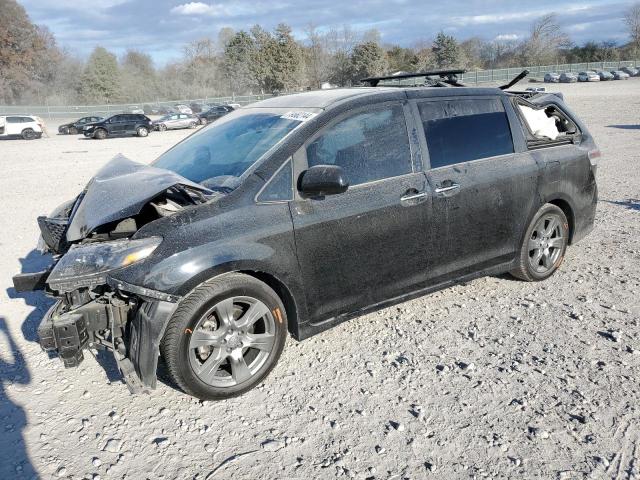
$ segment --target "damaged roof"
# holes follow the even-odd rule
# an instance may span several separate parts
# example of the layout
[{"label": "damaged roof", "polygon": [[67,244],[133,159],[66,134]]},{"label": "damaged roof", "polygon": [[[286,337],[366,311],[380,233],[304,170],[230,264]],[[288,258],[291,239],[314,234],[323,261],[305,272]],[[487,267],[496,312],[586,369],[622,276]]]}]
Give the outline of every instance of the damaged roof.
[{"label": "damaged roof", "polygon": [[389,87],[363,87],[341,88],[311,91],[274,97],[251,104],[251,108],[326,108],[335,103],[351,98],[393,93],[404,92],[407,98],[420,98],[433,96],[486,95],[505,95],[503,91],[495,87],[441,87],[423,86]]}]

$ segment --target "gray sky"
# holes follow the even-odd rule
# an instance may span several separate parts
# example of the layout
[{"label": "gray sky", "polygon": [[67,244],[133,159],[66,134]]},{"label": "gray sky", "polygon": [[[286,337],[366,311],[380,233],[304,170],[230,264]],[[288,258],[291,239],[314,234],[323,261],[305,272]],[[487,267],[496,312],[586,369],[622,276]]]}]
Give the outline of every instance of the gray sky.
[{"label": "gray sky", "polygon": [[556,12],[563,28],[575,43],[581,44],[587,40],[612,40],[623,43],[627,37],[622,20],[624,12],[633,1],[584,0],[580,1],[540,0],[533,2],[506,0],[413,1],[405,0],[305,0],[210,0],[196,1],[164,0],[100,0],[96,2],[84,2],[76,0],[17,0],[23,5],[34,22],[48,26],[56,36],[60,44],[81,55],[85,55],[99,44],[119,54],[132,47],[151,54],[159,66],[180,55],[181,48],[187,41],[206,36],[215,37],[220,28],[248,29],[256,22],[269,29],[281,22],[289,23],[298,39],[303,38],[305,27],[311,22],[321,30],[349,24],[356,30],[379,29],[383,42],[411,46],[420,40],[431,39],[440,29],[461,39],[478,36],[485,39],[504,38],[518,39],[526,36],[531,22],[545,13]]}]

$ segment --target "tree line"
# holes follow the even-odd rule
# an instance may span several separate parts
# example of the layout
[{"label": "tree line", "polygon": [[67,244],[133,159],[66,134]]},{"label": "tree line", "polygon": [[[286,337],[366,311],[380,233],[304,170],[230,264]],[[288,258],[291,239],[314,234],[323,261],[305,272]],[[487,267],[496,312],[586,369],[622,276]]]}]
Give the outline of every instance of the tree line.
[{"label": "tree line", "polygon": [[574,45],[560,27],[554,14],[545,15],[532,23],[528,37],[520,39],[500,37],[490,41],[474,37],[462,41],[441,31],[432,39],[416,41],[412,47],[384,44],[377,30],[357,31],[347,26],[326,30],[309,25],[301,39],[294,38],[290,27],[283,23],[270,32],[257,24],[248,30],[221,29],[216,36],[198,39],[184,46],[180,58],[158,69],[148,53],[132,49],[119,57],[98,45],[87,59],[81,59],[58,45],[54,36],[46,27],[32,24],[24,8],[14,0],[0,0],[0,104],[35,103],[39,104],[120,103],[136,103],[156,100],[297,91],[320,88],[324,85],[349,86],[368,76],[444,68],[489,69],[531,65],[612,61],[625,58],[637,58],[640,51],[640,3],[630,6],[623,20],[630,39],[624,46],[608,41],[586,43],[580,46]]}]

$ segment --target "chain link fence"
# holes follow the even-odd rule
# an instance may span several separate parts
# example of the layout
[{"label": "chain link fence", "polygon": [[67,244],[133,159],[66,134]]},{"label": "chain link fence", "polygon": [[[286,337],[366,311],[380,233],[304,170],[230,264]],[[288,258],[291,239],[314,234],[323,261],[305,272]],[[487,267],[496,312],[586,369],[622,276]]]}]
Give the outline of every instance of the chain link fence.
[{"label": "chain link fence", "polygon": [[[147,114],[159,113],[163,107],[173,107],[180,104],[189,106],[193,104],[236,104],[245,105],[274,96],[269,94],[256,95],[235,96],[190,99],[167,101],[154,101],[139,103],[94,105],[58,106],[43,105],[37,106],[0,106],[0,115],[17,114],[37,115],[44,118],[77,118],[89,115],[98,115],[104,117],[120,113],[128,113],[138,109],[142,110]],[[625,61],[577,63],[573,64],[561,64],[540,66],[518,67],[501,69],[469,71],[461,76],[460,81],[469,85],[506,83],[524,70],[529,70],[529,78],[541,80],[545,73],[552,72],[562,73],[569,72],[578,72],[588,70],[613,70],[628,66],[640,65],[640,61]],[[411,81],[399,81],[398,84],[411,84]]]}]

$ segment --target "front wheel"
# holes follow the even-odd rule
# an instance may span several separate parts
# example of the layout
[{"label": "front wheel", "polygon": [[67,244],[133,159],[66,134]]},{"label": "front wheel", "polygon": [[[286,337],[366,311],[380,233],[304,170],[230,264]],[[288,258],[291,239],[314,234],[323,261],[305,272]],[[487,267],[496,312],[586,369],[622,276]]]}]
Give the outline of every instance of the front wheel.
[{"label": "front wheel", "polygon": [[107,131],[104,129],[100,128],[95,131],[94,135],[93,135],[95,139],[101,140],[106,139],[107,135]]},{"label": "front wheel", "polygon": [[526,281],[541,281],[551,276],[559,267],[564,259],[569,237],[569,227],[567,219],[563,211],[554,204],[545,204],[537,212],[527,230],[521,248],[517,266],[510,272],[513,276]]},{"label": "front wheel", "polygon": [[201,117],[199,121],[201,125],[206,125],[208,122],[207,118],[203,117]]},{"label": "front wheel", "polygon": [[72,135],[76,135],[78,134],[78,130],[74,127],[70,127],[68,130],[68,134]]},{"label": "front wheel", "polygon": [[149,130],[145,127],[139,127],[137,130],[137,135],[140,137],[147,137],[149,133]]},{"label": "front wheel", "polygon": [[270,287],[254,278],[243,274],[231,273],[216,278],[201,285],[182,301],[169,322],[161,344],[161,353],[167,364],[170,376],[185,392],[203,400],[219,400],[241,395],[263,381],[276,364],[282,352],[286,340],[287,322],[286,312],[280,299]]},{"label": "front wheel", "polygon": [[191,129],[195,129],[197,127],[197,123],[196,122],[192,122],[189,124],[189,128]]}]

